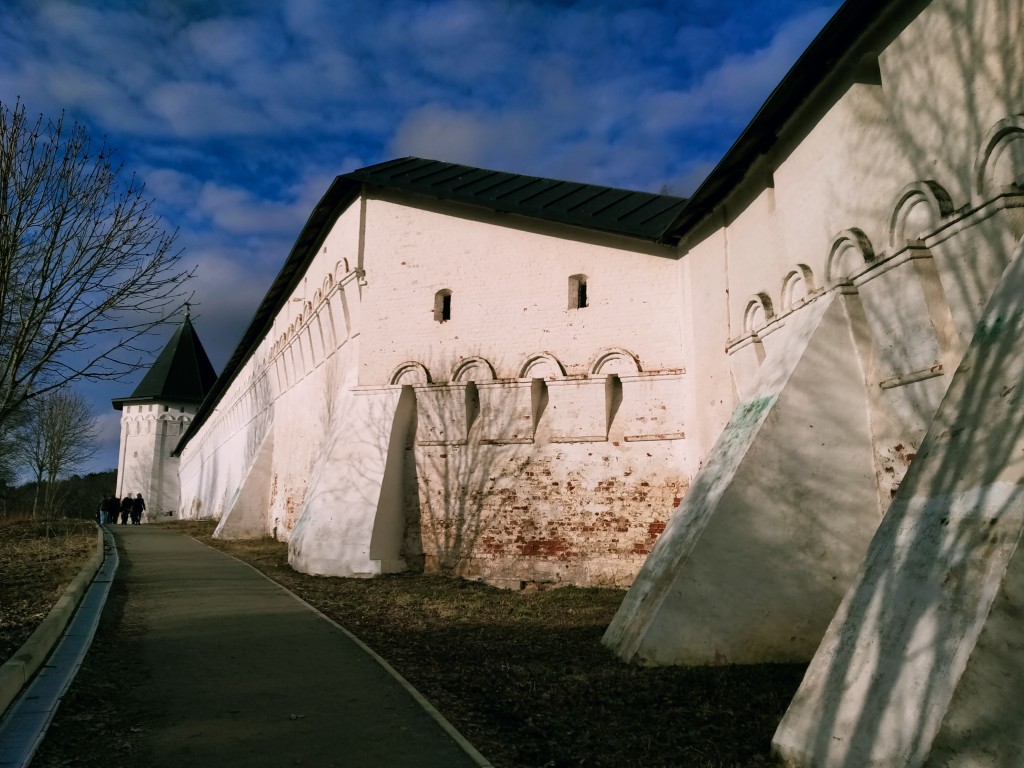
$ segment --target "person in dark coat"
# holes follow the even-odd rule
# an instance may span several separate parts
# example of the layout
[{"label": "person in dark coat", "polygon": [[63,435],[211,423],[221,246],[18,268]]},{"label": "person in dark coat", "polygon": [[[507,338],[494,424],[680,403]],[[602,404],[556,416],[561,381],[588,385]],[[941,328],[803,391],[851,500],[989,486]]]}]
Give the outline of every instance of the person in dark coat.
[{"label": "person in dark coat", "polygon": [[120,515],[120,522],[122,526],[128,524],[129,517],[131,513],[133,502],[133,500],[129,493],[121,500]]},{"label": "person in dark coat", "polygon": [[120,503],[116,495],[112,494],[105,498],[105,515],[106,519],[105,523],[113,525],[117,523],[117,520],[120,509]]},{"label": "person in dark coat", "polygon": [[136,498],[132,500],[131,513],[131,521],[133,525],[137,525],[141,524],[141,516],[146,507],[145,502],[141,494],[142,493],[137,493]]}]

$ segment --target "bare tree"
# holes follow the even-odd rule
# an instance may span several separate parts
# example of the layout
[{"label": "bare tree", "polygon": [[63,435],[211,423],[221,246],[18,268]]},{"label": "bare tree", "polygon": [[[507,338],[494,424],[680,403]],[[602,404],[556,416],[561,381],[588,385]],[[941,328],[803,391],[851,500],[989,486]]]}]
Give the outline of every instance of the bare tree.
[{"label": "bare tree", "polygon": [[69,475],[95,454],[97,443],[96,423],[84,398],[78,393],[65,389],[49,392],[34,399],[28,407],[26,420],[20,431],[19,445],[23,465],[31,471],[36,484],[33,506],[33,517],[38,517],[40,509],[40,492],[43,491],[42,508],[50,517],[57,511],[57,481]]},{"label": "bare tree", "polygon": [[0,103],[0,424],[6,423],[27,401],[76,381],[121,378],[146,362],[138,342],[183,301],[183,283],[191,275],[179,268],[180,252],[173,249],[177,232],[167,233],[136,177],[122,178],[123,167],[113,163],[105,142],[95,147],[81,124],[65,125],[63,114],[54,122],[28,119],[24,105],[17,101],[13,108]]}]

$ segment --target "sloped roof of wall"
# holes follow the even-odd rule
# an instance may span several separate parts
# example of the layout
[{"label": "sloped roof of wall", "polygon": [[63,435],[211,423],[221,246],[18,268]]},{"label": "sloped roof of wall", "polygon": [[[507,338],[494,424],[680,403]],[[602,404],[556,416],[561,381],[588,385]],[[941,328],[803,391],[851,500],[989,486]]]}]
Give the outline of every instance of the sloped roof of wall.
[{"label": "sloped roof of wall", "polygon": [[112,403],[115,409],[120,410],[126,404],[141,402],[162,402],[188,404],[200,404],[213,387],[217,379],[216,373],[189,319],[188,314],[130,397],[113,399]]},{"label": "sloped roof of wall", "polygon": [[661,240],[686,203],[684,198],[515,174],[420,158],[408,157],[382,163],[345,174],[344,178],[387,189],[395,189],[523,216],[654,241]]}]

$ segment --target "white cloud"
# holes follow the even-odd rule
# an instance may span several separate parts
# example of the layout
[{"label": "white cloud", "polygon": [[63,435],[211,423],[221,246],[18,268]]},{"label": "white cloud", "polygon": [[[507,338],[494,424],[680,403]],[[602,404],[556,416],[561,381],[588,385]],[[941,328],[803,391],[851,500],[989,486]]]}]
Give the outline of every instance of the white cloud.
[{"label": "white cloud", "polygon": [[759,105],[763,102],[831,14],[831,10],[819,8],[783,24],[766,48],[727,57],[692,87],[680,90],[669,90],[648,94],[642,106],[642,125],[646,133],[659,134],[691,126],[752,117]]},{"label": "white cloud", "polygon": [[170,168],[143,168],[138,170],[145,183],[147,196],[157,201],[160,206],[173,206],[184,209],[192,208],[195,204],[202,187],[202,182],[192,175]]},{"label": "white cloud", "polygon": [[195,81],[188,82],[177,81],[166,83],[153,89],[146,98],[145,102],[155,115],[165,121],[174,134],[183,138],[199,138],[214,135],[236,135],[260,133],[269,129],[270,125],[256,105],[243,99],[236,91],[221,84]]},{"label": "white cloud", "polygon": [[196,201],[197,210],[209,220],[211,224],[223,233],[241,235],[290,233],[296,235],[318,199],[325,193],[334,174],[318,174],[313,177],[300,181],[295,187],[285,191],[285,199],[270,199],[249,189],[210,182],[203,184]]},{"label": "white cloud", "polygon": [[[111,408],[111,403],[97,403],[94,411],[98,442],[101,450],[109,450],[112,446],[116,452],[119,441],[120,433],[120,412],[106,409]],[[101,411],[97,408],[102,406],[106,406]]]},{"label": "white cloud", "polygon": [[428,105],[410,113],[398,126],[390,144],[392,152],[397,155],[411,155],[475,165],[484,162],[486,148],[490,145],[492,138],[484,121],[476,115],[447,108],[440,105]]}]

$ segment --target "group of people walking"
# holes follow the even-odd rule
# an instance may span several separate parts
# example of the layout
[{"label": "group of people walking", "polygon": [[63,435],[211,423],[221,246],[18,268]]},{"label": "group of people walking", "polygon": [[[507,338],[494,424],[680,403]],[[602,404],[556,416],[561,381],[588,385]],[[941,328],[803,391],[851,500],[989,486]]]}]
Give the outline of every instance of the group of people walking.
[{"label": "group of people walking", "polygon": [[129,518],[133,525],[141,524],[142,513],[146,508],[145,501],[139,492],[134,498],[129,494],[120,500],[114,495],[103,499],[98,510],[99,524],[117,524],[119,516],[121,525],[128,525]]}]

